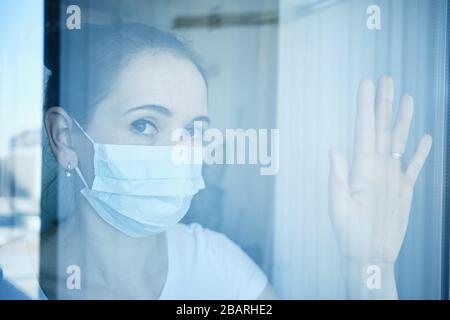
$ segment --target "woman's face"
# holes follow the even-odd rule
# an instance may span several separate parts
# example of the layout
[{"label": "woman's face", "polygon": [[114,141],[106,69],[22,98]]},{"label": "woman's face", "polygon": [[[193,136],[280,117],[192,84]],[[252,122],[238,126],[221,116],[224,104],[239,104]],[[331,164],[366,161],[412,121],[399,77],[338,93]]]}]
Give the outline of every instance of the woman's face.
[{"label": "woman's face", "polygon": [[207,116],[207,90],[205,82],[195,65],[187,59],[165,52],[144,52],[135,56],[122,68],[108,96],[100,102],[93,115],[86,130],[93,140],[99,143],[133,145],[167,145],[176,143],[178,141],[172,141],[172,131],[181,128],[186,129],[189,134],[198,137],[202,134],[195,132],[194,121],[210,122]]}]

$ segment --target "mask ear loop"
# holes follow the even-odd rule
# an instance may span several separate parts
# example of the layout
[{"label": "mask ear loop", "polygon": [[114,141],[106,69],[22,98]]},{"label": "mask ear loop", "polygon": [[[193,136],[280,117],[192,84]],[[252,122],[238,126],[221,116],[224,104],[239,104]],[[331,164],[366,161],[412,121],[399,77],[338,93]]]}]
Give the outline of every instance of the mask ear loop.
[{"label": "mask ear loop", "polygon": [[89,187],[83,175],[78,167],[77,167],[73,170],[75,170],[82,182],[85,186],[85,187],[89,189]]},{"label": "mask ear loop", "polygon": [[[95,143],[93,140],[82,127],[76,120],[72,118],[72,119],[75,124],[86,137],[92,144],[95,148]],[[89,187],[85,179],[78,166],[73,170],[75,170],[82,182],[85,186],[88,190],[89,188]]]},{"label": "mask ear loop", "polygon": [[72,120],[80,130],[92,144],[94,146],[95,146],[95,142],[94,141],[87,133],[83,128],[76,120],[72,118]]}]

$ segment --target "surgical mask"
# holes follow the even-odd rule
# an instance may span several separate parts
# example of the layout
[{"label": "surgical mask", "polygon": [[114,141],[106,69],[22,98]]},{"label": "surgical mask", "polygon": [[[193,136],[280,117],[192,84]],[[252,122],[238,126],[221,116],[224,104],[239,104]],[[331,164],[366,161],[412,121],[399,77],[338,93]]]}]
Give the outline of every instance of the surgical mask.
[{"label": "surgical mask", "polygon": [[91,188],[87,183],[79,168],[74,168],[85,186],[81,191],[82,194],[102,219],[118,230],[131,237],[143,237],[162,232],[179,222],[186,214],[190,206],[193,196],[201,189],[205,187],[201,172],[203,163],[194,161],[186,161],[196,152],[202,152],[196,148],[178,145],[170,146],[117,145],[96,143],[74,119],[75,123],[94,147],[93,165],[94,169],[94,178]]}]

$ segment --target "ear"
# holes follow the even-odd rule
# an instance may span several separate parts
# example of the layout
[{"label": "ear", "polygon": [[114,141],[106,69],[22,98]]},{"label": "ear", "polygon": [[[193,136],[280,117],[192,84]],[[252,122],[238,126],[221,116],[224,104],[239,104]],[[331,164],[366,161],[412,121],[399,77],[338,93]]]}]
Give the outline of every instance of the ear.
[{"label": "ear", "polygon": [[73,122],[69,115],[60,107],[50,107],[45,113],[44,118],[44,122],[51,148],[59,164],[64,168],[70,167],[75,169],[78,165],[78,157],[72,145],[72,130]]}]

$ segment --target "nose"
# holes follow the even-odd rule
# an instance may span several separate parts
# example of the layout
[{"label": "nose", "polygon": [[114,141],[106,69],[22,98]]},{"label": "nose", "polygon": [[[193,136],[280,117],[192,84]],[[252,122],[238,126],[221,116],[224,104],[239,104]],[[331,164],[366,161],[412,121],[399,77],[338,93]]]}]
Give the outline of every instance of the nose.
[{"label": "nose", "polygon": [[193,146],[193,138],[186,129],[180,128],[175,128],[170,130],[169,130],[167,134],[164,138],[160,143],[163,145],[178,145]]}]

